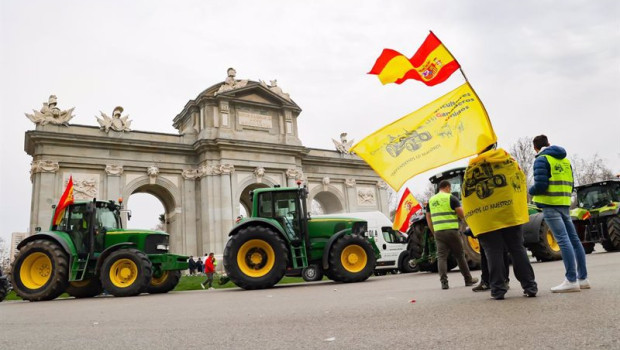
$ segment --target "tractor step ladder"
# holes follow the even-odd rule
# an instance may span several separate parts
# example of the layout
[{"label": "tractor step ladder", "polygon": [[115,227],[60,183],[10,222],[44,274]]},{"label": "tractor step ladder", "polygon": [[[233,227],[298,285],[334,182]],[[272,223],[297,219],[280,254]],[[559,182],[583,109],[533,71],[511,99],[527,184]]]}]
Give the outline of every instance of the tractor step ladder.
[{"label": "tractor step ladder", "polygon": [[88,255],[84,258],[80,258],[78,257],[76,261],[73,263],[73,267],[75,271],[75,280],[83,280],[87,270],[89,259],[89,255]]},{"label": "tractor step ladder", "polygon": [[304,240],[299,243],[301,244],[291,244],[291,254],[293,266],[293,268],[298,268],[305,267],[308,265],[307,260],[306,249]]}]

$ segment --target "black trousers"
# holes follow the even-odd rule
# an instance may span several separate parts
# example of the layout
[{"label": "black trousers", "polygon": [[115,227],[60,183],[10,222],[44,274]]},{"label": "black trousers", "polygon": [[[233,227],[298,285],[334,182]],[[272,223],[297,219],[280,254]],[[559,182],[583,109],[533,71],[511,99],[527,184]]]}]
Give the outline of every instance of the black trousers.
[{"label": "black trousers", "polygon": [[504,250],[508,251],[512,258],[513,268],[515,276],[520,283],[525,292],[536,294],[538,290],[533,269],[531,265],[524,246],[523,241],[522,225],[518,225],[486,233],[477,236],[481,244],[484,249],[488,264],[489,275],[489,279],[491,290],[491,296],[495,298],[502,297],[507,291],[505,283],[505,278],[507,271],[504,259]]},{"label": "black trousers", "polygon": [[[484,248],[480,244],[481,266],[481,283],[485,284],[490,285],[489,276],[488,262],[486,256]],[[504,262],[506,274],[504,280],[509,283],[509,267],[510,263],[509,256],[507,250],[504,250]]]}]

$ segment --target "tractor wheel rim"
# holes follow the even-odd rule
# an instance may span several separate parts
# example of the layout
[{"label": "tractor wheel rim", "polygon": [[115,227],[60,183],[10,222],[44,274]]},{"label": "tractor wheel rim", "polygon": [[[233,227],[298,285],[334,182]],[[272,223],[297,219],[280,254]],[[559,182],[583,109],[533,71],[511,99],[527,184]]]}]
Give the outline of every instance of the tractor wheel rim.
[{"label": "tractor wheel rim", "polygon": [[471,237],[468,236],[467,238],[469,246],[470,246],[472,250],[473,250],[477,253],[480,254],[480,246],[479,242],[477,238]]},{"label": "tractor wheel rim", "polygon": [[248,276],[256,278],[264,276],[271,271],[275,263],[275,252],[269,243],[260,239],[254,239],[246,242],[239,249],[237,256],[237,263],[242,273]]},{"label": "tractor wheel rim", "polygon": [[24,260],[20,268],[20,279],[22,284],[27,288],[32,290],[41,288],[50,280],[52,271],[52,260],[45,254],[38,251],[27,256]]},{"label": "tractor wheel rim", "polygon": [[157,277],[153,276],[150,284],[153,286],[158,286],[162,284],[167,280],[169,273],[170,272],[166,270],[161,273],[161,276]]},{"label": "tractor wheel rim", "polygon": [[367,255],[365,251],[362,246],[356,245],[349,245],[342,251],[341,256],[341,262],[345,270],[352,273],[356,273],[362,271],[366,267],[368,260]]},{"label": "tractor wheel rim", "polygon": [[546,236],[547,242],[551,250],[555,252],[559,252],[560,250],[560,248],[557,241],[553,235],[552,231],[549,229],[548,228]]},{"label": "tractor wheel rim", "polygon": [[134,261],[125,258],[117,260],[113,263],[110,269],[109,276],[111,281],[113,285],[119,288],[125,288],[131,286],[136,280],[138,276],[138,268]]}]

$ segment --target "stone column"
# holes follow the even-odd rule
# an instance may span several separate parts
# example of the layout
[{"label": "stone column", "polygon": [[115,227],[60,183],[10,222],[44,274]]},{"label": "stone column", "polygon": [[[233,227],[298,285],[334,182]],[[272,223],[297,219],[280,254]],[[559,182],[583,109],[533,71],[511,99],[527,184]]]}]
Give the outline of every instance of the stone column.
[{"label": "stone column", "polygon": [[214,245],[215,246],[214,251],[217,254],[222,254],[225,246],[227,235],[232,227],[235,217],[233,209],[232,186],[233,188],[232,179],[232,174],[234,171],[234,166],[231,164],[222,164],[220,168],[221,175],[220,184],[220,220],[219,225],[220,231],[215,240]]},{"label": "stone column", "polygon": [[201,203],[200,212],[201,219],[200,226],[200,233],[202,241],[202,247],[205,252],[212,252],[219,254],[224,252],[215,252],[215,246],[216,238],[219,234],[219,223],[218,219],[220,216],[221,195],[220,186],[220,175],[221,173],[219,165],[203,165],[200,169],[201,176],[200,203]]},{"label": "stone column", "polygon": [[387,216],[389,217],[388,192],[387,194],[388,184],[382,180],[379,180],[376,185],[378,194],[377,199],[377,209],[382,212]]},{"label": "stone column", "polygon": [[345,181],[345,205],[344,212],[351,212],[357,210],[357,202],[356,181],[354,178],[346,178]]},{"label": "stone column", "polygon": [[106,200],[112,200],[116,201],[120,198],[121,194],[121,183],[120,178],[124,171],[123,166],[115,165],[106,165],[105,171],[107,175],[106,183],[107,185],[107,195]]},{"label": "stone column", "polygon": [[[43,232],[49,229],[53,213],[51,206],[57,204],[62,193],[57,193],[58,183],[62,183],[62,179],[58,179],[57,173],[59,169],[59,165],[57,161],[49,160],[39,160],[31,162],[31,180],[33,184],[29,234],[34,233],[36,228],[40,227]],[[60,191],[65,190],[62,187]]]},{"label": "stone column", "polygon": [[198,256],[202,253],[199,251],[202,246],[202,237],[197,235],[196,214],[196,203],[195,199],[196,179],[199,178],[199,172],[195,169],[190,169],[182,171],[182,176],[184,180],[182,189],[183,193],[183,211],[181,215],[184,225],[185,231],[183,235],[184,239],[183,246],[183,251],[187,254],[195,256]]}]

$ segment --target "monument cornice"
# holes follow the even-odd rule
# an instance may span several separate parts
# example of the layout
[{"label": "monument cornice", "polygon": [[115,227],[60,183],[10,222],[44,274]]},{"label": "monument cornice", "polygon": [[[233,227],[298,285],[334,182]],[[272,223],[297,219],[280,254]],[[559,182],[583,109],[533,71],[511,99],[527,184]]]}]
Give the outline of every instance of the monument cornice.
[{"label": "monument cornice", "polygon": [[263,152],[267,151],[272,152],[276,151],[281,154],[287,154],[299,157],[304,157],[309,151],[309,149],[303,146],[288,145],[282,144],[259,142],[231,139],[217,138],[215,139],[199,139],[193,144],[193,148],[196,152],[201,153],[207,151],[211,151],[230,150],[237,151],[241,149],[248,151]]}]

